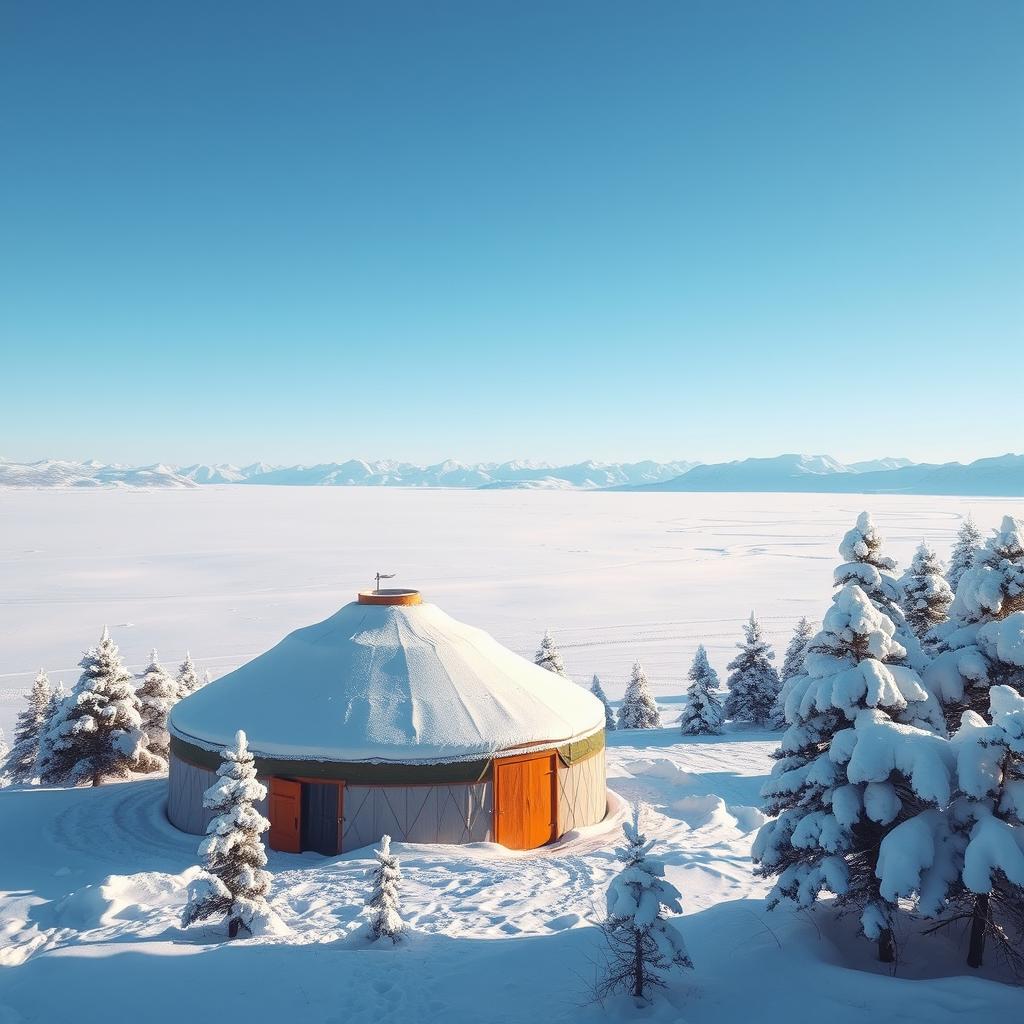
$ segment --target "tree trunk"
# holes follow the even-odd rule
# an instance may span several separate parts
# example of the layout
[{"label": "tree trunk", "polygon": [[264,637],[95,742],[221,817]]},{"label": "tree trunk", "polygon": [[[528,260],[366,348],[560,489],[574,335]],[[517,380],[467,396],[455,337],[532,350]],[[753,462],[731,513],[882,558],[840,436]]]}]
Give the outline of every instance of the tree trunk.
[{"label": "tree trunk", "polygon": [[878,939],[878,958],[880,962],[887,963],[892,963],[895,959],[895,953],[892,930],[888,928],[881,930]]},{"label": "tree trunk", "polygon": [[982,967],[989,913],[989,894],[975,895],[970,936],[967,963],[972,969]]},{"label": "tree trunk", "polygon": [[643,966],[642,943],[642,936],[639,930],[634,929],[634,982],[633,995],[639,998],[643,998]]},{"label": "tree trunk", "polygon": [[233,939],[236,938],[239,930],[240,920],[238,917],[232,917],[229,921],[228,932],[229,938]]},{"label": "tree trunk", "polygon": [[91,783],[92,787],[99,787],[102,783],[102,777],[100,773],[94,773],[92,777],[92,781]]}]

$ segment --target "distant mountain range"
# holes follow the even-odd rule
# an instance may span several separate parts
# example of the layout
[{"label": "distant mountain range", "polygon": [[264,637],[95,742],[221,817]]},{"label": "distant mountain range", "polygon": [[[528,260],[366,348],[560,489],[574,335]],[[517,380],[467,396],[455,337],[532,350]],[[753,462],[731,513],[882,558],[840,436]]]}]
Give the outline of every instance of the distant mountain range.
[{"label": "distant mountain range", "polygon": [[1000,457],[980,459],[972,463],[916,464],[904,459],[884,459],[845,466],[826,456],[807,456],[789,454],[773,458],[751,459],[712,465],[700,465],[674,479],[626,489],[686,492],[783,492],[995,496],[1024,496],[1024,455],[1008,454]]},{"label": "distant mountain range", "polygon": [[844,464],[826,455],[787,454],[771,458],[754,458],[719,464],[700,464],[686,461],[619,463],[585,462],[564,466],[522,461],[465,464],[450,460],[427,467],[387,460],[368,462],[360,460],[304,466],[273,466],[262,463],[241,467],[228,464],[173,466],[164,464],[136,467],[100,463],[51,460],[23,464],[0,458],[0,487],[45,488],[127,487],[134,488],[193,488],[210,485],[338,486],[371,486],[494,489],[556,489],[697,492],[791,492],[993,496],[1024,496],[1024,455],[1009,454],[968,463],[925,464],[902,458],[887,458]]},{"label": "distant mountain range", "polygon": [[558,489],[599,489],[620,486],[640,486],[674,479],[697,465],[690,462],[597,463],[590,461],[562,467],[524,461],[465,464],[450,460],[426,467],[403,462],[350,460],[342,463],[281,467],[257,463],[243,467],[226,464],[178,466],[159,464],[142,467],[50,460],[25,464],[0,459],[0,487],[90,487],[107,486],[185,488],[217,484],[240,484],[286,486],[391,486],[416,487]]}]

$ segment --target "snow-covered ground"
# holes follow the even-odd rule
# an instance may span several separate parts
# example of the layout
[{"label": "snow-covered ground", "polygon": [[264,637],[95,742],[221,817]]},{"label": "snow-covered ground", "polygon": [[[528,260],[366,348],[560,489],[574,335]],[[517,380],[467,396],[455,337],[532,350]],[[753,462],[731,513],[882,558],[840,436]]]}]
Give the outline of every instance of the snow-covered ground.
[{"label": "snow-covered ground", "polygon": [[[648,825],[685,900],[681,928],[697,968],[640,1017],[656,1021],[732,1022],[901,1020],[927,1022],[1014,1020],[1024,1012],[1022,989],[998,982],[999,964],[969,973],[951,936],[921,938],[918,926],[903,926],[897,977],[890,977],[849,919],[836,923],[825,907],[803,916],[764,910],[765,885],[750,872],[750,840],[762,818],[756,804],[776,735],[735,729],[723,737],[683,739],[675,729],[612,734],[607,758],[615,812],[607,822],[529,855],[494,847],[396,846],[406,877],[402,902],[413,932],[403,947],[368,947],[358,928],[369,850],[328,858],[271,853],[272,901],[289,934],[231,944],[217,942],[216,928],[182,930],[177,921],[196,862],[196,838],[176,832],[163,817],[164,779],[152,779],[83,790],[0,790],[0,1023],[219,1020],[247,1004],[257,1024],[272,1021],[600,1021],[638,1014],[624,999],[604,1008],[587,1002],[601,940],[596,929],[625,803],[640,798],[651,806]],[[818,618],[828,602],[838,539],[866,506],[903,563],[923,536],[944,552],[967,510],[987,532],[1004,511],[1022,515],[1022,501],[774,495],[685,495],[214,488],[188,492],[0,492],[0,563],[4,579],[0,659],[8,727],[31,674],[41,663],[71,684],[78,653],[108,622],[128,661],[139,668],[154,643],[170,664],[189,646],[199,663],[219,673],[269,646],[290,629],[327,616],[380,569],[421,588],[450,614],[485,628],[515,649],[531,655],[546,625],[560,643],[569,671],[582,680],[598,670],[613,698],[621,695],[633,657],[644,659],[669,721],[694,649],[703,640],[720,672],[752,606],[764,620],[769,637],[782,645],[798,615]]]},{"label": "snow-covered ground", "polygon": [[969,973],[945,938],[922,938],[911,928],[900,935],[902,961],[895,979],[873,960],[873,945],[854,937],[852,920],[835,923],[826,910],[803,916],[764,910],[764,884],[749,872],[751,831],[763,820],[755,805],[774,741],[772,734],[736,731],[725,737],[681,742],[676,730],[613,734],[608,752],[615,807],[610,820],[536,853],[513,853],[489,844],[466,847],[394,845],[404,867],[403,909],[413,931],[404,946],[367,945],[359,914],[367,889],[368,848],[337,858],[271,853],[272,905],[290,930],[287,934],[231,944],[219,942],[217,928],[181,930],[178,921],[188,879],[195,873],[197,839],[175,831],[163,817],[163,779],[78,790],[8,790],[0,792],[0,1021],[7,1024],[73,1019],[84,1024],[143,1018],[150,1023],[216,1020],[246,1003],[254,1023],[296,1019],[321,1022],[442,1021],[446,1023],[631,1020],[638,1012],[625,1000],[595,1006],[587,993],[602,946],[594,921],[600,915],[626,800],[643,799],[651,805],[647,831],[660,839],[669,878],[683,893],[686,914],[678,920],[696,967],[640,1018],[726,1024],[812,1021],[825,1014],[835,1024],[876,1018],[934,1024],[1018,1019],[1024,999],[1021,989],[992,980],[997,968]]}]

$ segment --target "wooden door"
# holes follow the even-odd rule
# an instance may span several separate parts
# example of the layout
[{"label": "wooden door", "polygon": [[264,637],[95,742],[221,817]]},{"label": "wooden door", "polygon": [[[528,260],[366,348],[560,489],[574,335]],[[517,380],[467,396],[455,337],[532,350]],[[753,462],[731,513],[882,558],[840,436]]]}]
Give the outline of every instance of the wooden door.
[{"label": "wooden door", "polygon": [[494,830],[496,842],[513,849],[532,849],[550,842],[557,837],[557,784],[555,752],[536,755],[527,755],[494,761]]},{"label": "wooden door", "polygon": [[300,826],[301,814],[301,783],[290,780],[272,777],[270,781],[269,808],[269,817],[271,825],[269,835],[269,844],[272,849],[284,852],[297,853],[301,852]]},{"label": "wooden door", "polygon": [[343,788],[343,784],[334,781],[302,780],[300,827],[301,847],[303,851],[314,851],[330,857],[340,853]]}]

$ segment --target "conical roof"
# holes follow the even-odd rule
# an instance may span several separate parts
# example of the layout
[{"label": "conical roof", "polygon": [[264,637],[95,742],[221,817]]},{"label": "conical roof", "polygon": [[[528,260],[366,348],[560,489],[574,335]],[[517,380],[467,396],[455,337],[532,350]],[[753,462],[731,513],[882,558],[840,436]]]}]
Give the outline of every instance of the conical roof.
[{"label": "conical roof", "polygon": [[605,727],[603,704],[581,687],[512,653],[484,632],[457,621],[432,604],[380,605],[352,602],[322,622],[292,632],[274,648],[177,703],[171,714],[171,732],[183,740],[213,749],[229,742],[239,728],[246,731],[252,751],[265,757],[330,761],[391,761],[401,763],[438,763],[558,745],[590,736]]}]

